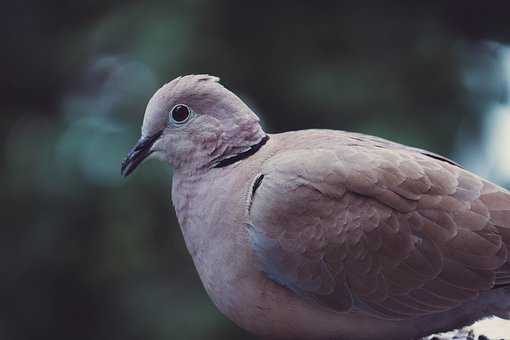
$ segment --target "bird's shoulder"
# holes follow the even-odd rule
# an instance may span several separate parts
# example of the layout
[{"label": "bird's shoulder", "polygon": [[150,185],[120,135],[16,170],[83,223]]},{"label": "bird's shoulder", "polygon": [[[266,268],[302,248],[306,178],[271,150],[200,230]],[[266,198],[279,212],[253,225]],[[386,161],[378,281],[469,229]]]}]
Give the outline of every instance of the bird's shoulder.
[{"label": "bird's shoulder", "polygon": [[[418,199],[428,195],[452,195],[460,187],[464,194],[477,194],[484,181],[477,176],[466,171],[445,158],[420,149],[412,148],[376,137],[339,131],[319,130],[309,130],[289,134],[279,140],[279,144],[284,145],[261,165],[261,173],[268,182],[272,179],[280,183],[287,183],[281,190],[293,190],[295,186],[308,186],[320,191],[327,197],[340,197],[347,191],[371,197],[398,210],[408,210],[414,208]],[[458,180],[461,176],[464,183],[459,186]]]}]

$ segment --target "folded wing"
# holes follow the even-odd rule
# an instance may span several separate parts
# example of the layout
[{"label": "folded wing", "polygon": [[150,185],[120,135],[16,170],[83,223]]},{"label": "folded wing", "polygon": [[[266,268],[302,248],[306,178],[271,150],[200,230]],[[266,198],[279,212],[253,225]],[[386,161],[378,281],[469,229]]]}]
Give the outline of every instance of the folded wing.
[{"label": "folded wing", "polygon": [[265,164],[250,206],[250,234],[252,245],[265,273],[273,280],[302,296],[338,311],[357,309],[388,319],[403,319],[448,310],[476,297],[481,292],[510,282],[507,247],[510,242],[510,195],[504,190],[452,164],[412,150],[398,150],[362,145],[320,149],[286,151],[271,158]]}]

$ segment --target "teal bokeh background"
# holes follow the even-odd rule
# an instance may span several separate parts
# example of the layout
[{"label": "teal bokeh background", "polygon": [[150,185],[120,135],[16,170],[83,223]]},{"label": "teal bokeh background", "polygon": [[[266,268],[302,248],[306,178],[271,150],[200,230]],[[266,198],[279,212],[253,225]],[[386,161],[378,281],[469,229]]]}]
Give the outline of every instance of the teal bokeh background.
[{"label": "teal bokeh background", "polygon": [[495,1],[488,4],[473,1],[423,2],[332,2],[289,1],[267,2],[219,1],[24,1],[2,4],[2,17],[1,146],[1,182],[2,224],[0,242],[0,339],[245,339],[250,337],[219,314],[205,294],[186,249],[170,202],[171,170],[163,164],[148,162],[128,180],[120,178],[120,162],[137,138],[146,102],[160,85],[181,74],[206,73],[220,76],[223,83],[241,96],[262,118],[265,129],[271,133],[304,128],[344,129],[374,134],[450,156],[476,171],[484,163],[485,175],[500,174],[493,178],[503,185],[510,183],[510,178],[493,171],[483,157],[487,120],[494,107],[507,105],[509,75],[504,72],[510,35],[507,2]]}]

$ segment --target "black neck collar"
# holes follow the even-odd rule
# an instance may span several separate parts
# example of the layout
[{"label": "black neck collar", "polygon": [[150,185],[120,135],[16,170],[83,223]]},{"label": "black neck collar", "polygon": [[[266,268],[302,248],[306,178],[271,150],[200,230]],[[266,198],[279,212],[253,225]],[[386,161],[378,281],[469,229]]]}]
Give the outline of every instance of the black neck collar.
[{"label": "black neck collar", "polygon": [[261,141],[256,144],[251,146],[248,150],[217,162],[214,166],[214,168],[218,168],[225,167],[232,164],[249,157],[254,154],[268,141],[269,137],[269,136],[265,135],[261,140]]}]

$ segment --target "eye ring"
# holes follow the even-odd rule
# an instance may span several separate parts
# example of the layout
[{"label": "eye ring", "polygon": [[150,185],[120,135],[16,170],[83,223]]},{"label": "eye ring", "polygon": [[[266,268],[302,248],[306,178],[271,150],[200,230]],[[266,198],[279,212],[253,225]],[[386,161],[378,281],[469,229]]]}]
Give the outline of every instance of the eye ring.
[{"label": "eye ring", "polygon": [[192,111],[187,105],[183,104],[176,104],[172,109],[170,113],[170,122],[176,125],[181,125],[185,123],[189,120],[192,115]]}]

